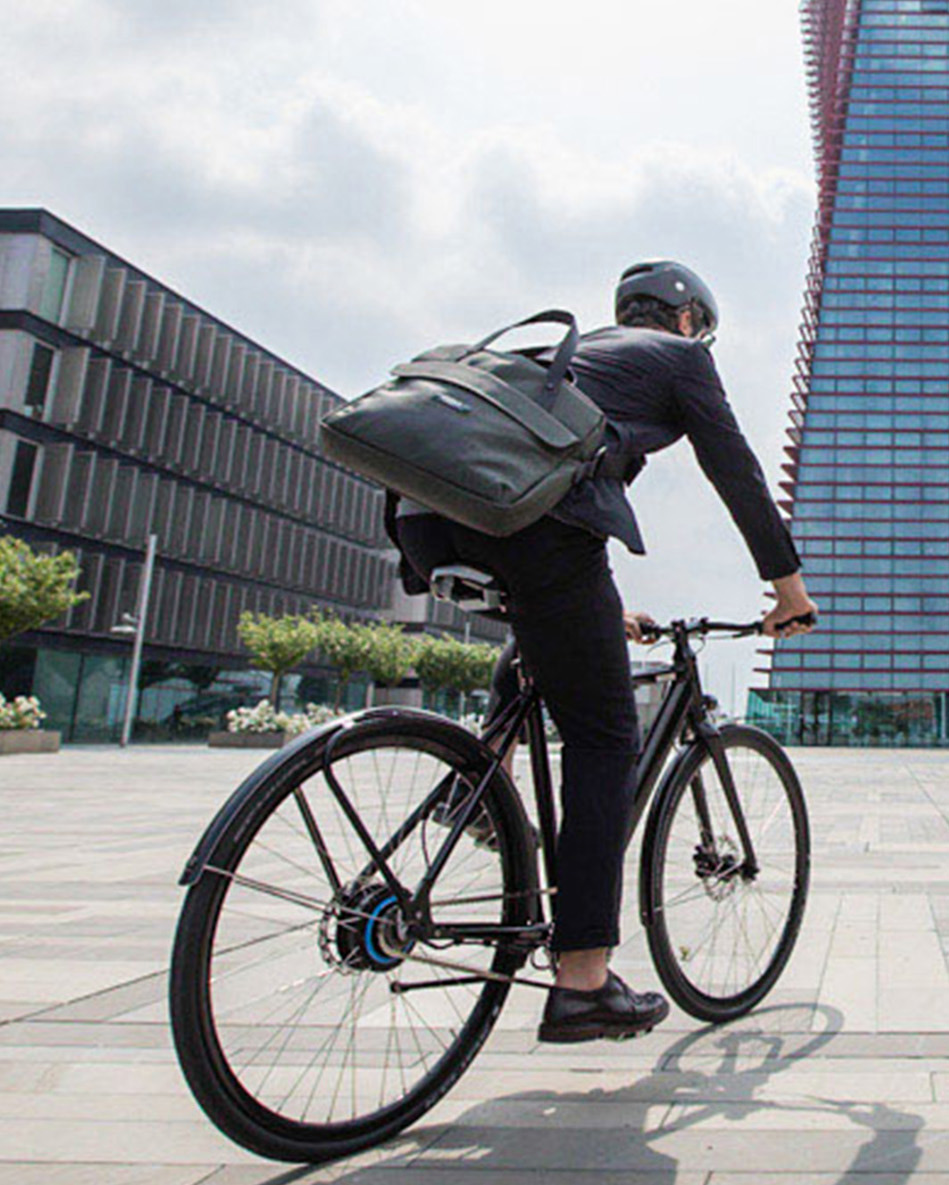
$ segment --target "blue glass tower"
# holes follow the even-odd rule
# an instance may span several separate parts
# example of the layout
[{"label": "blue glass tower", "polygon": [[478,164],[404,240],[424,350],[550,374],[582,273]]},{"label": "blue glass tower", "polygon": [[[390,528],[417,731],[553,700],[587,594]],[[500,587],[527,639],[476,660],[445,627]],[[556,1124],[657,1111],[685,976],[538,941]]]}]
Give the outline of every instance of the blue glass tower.
[{"label": "blue glass tower", "polygon": [[809,587],[822,608],[821,628],[805,638],[776,646],[766,690],[751,693],[750,716],[790,742],[859,744],[948,744],[946,711],[949,688],[949,0],[804,0],[802,13],[819,183],[818,207],[794,391],[784,488]]}]

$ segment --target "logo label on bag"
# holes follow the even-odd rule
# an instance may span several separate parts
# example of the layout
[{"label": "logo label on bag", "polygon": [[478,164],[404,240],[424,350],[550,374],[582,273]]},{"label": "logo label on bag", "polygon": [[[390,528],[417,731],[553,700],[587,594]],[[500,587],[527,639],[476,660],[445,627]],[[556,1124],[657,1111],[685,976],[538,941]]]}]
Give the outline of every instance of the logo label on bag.
[{"label": "logo label on bag", "polygon": [[465,414],[470,413],[471,408],[462,401],[444,393],[440,392],[434,396],[436,400],[444,404],[453,410]]}]

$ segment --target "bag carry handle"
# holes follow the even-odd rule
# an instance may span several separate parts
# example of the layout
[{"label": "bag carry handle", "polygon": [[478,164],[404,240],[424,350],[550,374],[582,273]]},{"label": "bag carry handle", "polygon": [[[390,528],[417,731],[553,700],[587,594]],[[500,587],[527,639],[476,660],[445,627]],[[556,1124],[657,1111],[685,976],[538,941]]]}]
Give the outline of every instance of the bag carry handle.
[{"label": "bag carry handle", "polygon": [[503,335],[515,329],[538,323],[553,322],[567,325],[568,329],[558,348],[552,363],[547,372],[547,377],[543,388],[545,393],[552,396],[559,390],[579,341],[579,330],[575,316],[567,310],[552,309],[543,311],[494,332],[475,344],[468,353],[474,353],[484,349]]}]

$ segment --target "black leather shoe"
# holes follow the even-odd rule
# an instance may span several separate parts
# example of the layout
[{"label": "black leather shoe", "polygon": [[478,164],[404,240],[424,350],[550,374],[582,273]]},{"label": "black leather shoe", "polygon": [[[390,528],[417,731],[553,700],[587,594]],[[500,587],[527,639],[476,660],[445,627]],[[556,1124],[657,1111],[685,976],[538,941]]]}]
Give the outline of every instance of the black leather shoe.
[{"label": "black leather shoe", "polygon": [[539,1041],[561,1043],[586,1041],[604,1038],[623,1040],[649,1032],[669,1014],[669,1005],[663,996],[654,992],[638,994],[613,972],[609,972],[606,983],[599,990],[585,991],[553,987],[549,992],[538,1034]]}]

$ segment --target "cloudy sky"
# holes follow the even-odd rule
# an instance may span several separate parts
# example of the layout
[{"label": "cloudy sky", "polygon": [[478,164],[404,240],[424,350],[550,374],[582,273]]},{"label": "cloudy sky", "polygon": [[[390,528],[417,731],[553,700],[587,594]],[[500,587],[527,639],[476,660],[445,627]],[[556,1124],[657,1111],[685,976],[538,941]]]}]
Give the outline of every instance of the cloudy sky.
[{"label": "cloudy sky", "polygon": [[[612,287],[621,268],[641,257],[674,256],[693,264],[719,293],[724,320],[715,353],[734,405],[773,482],[778,476],[814,196],[796,0],[589,1],[571,6],[546,0],[278,0],[30,0],[0,0],[5,46],[0,98],[3,205],[43,205],[344,395],[380,382],[390,365],[440,340],[467,340],[544,306],[572,307],[588,329],[609,319]],[[759,612],[761,587],[739,537],[683,444],[654,459],[633,495],[651,554],[644,561],[613,553],[626,602],[661,615],[701,612],[748,618]],[[751,650],[719,645],[709,653],[709,675],[726,701],[747,682]]]}]

